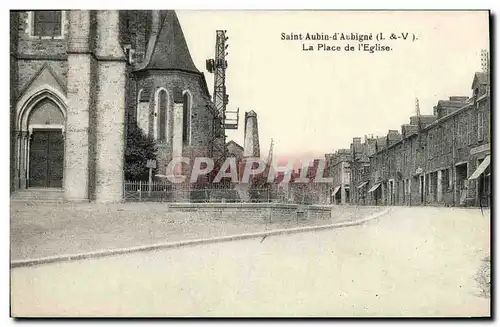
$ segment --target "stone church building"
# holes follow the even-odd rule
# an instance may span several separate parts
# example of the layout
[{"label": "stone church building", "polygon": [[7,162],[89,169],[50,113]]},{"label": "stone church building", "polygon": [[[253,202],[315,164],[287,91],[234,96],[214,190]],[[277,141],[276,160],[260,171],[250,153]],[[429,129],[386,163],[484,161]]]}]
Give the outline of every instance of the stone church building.
[{"label": "stone church building", "polygon": [[65,200],[107,202],[121,201],[123,196],[124,163],[127,129],[134,124],[156,140],[158,147],[158,165],[160,170],[174,156],[210,156],[211,142],[218,142],[221,124],[210,96],[204,74],[198,70],[192,59],[178,19],[174,11],[112,11],[76,11],[11,11],[10,16],[10,34],[11,178],[11,193],[28,189],[57,188],[63,192]]}]

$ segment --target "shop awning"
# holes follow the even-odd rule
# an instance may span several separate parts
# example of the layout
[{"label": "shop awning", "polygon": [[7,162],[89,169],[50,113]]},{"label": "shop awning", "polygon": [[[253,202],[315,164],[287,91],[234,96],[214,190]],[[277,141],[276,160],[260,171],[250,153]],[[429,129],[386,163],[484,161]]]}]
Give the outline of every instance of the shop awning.
[{"label": "shop awning", "polygon": [[362,183],[358,186],[356,187],[359,189],[360,189],[369,183],[366,181]]},{"label": "shop awning", "polygon": [[340,188],[340,186],[339,186],[335,187],[335,188],[332,193],[332,197],[333,195],[334,197]]},{"label": "shop awning", "polygon": [[376,190],[381,184],[379,183],[375,184],[368,192],[370,193]]},{"label": "shop awning", "polygon": [[474,172],[469,178],[469,180],[473,180],[478,178],[486,169],[490,164],[491,158],[489,154],[488,157],[487,155],[481,164],[480,164]]}]

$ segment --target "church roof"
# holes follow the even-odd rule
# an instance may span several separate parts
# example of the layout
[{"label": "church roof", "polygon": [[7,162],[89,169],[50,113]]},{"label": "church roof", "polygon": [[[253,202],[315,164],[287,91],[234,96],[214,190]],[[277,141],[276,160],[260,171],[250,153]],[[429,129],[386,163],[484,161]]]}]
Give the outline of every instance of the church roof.
[{"label": "church roof", "polygon": [[160,27],[151,57],[149,61],[144,69],[176,70],[180,70],[189,72],[200,73],[194,64],[192,59],[178,19],[175,11],[169,10],[162,19]]},{"label": "church roof", "polygon": [[231,141],[227,142],[227,146],[230,146],[228,145],[232,144],[238,148],[242,150],[244,149],[243,146],[240,145],[233,140],[229,140]]},{"label": "church roof", "polygon": [[487,73],[483,72],[476,72],[474,75],[472,86],[472,88],[474,88],[476,84],[487,84]]}]

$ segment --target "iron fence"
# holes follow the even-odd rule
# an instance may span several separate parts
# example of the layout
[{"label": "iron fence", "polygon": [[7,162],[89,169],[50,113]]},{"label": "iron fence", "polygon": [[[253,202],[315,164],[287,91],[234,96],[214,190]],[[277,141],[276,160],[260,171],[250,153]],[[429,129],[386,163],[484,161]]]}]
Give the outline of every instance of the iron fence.
[{"label": "iron fence", "polygon": [[294,186],[290,184],[286,187],[283,187],[278,184],[270,184],[262,186],[248,185],[215,183],[202,185],[185,183],[175,184],[168,181],[153,181],[150,186],[149,182],[140,181],[124,181],[124,201],[137,202],[149,201],[160,202],[251,202],[269,203],[272,202],[278,203],[321,204],[327,203],[329,186],[323,185],[319,184],[314,187],[308,186]]}]

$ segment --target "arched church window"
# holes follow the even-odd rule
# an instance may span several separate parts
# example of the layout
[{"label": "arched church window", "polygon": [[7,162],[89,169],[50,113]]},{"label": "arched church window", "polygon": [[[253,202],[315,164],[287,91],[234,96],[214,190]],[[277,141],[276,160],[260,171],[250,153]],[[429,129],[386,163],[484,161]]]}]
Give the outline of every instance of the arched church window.
[{"label": "arched church window", "polygon": [[186,91],[183,96],[183,125],[182,136],[183,144],[186,145],[190,144],[191,130],[191,101],[190,94]]},{"label": "arched church window", "polygon": [[167,113],[167,93],[165,90],[161,90],[158,95],[158,113],[159,117],[158,126],[158,140],[163,141],[167,140],[166,139],[166,133],[167,125],[166,127]]},{"label": "arched church window", "polygon": [[144,89],[140,89],[137,95],[136,108],[136,123],[139,123],[139,119],[140,115],[139,109],[140,101],[143,90]]},{"label": "arched church window", "polygon": [[[148,101],[144,101],[147,97],[147,93],[144,89],[140,89],[138,93],[136,105],[135,122],[139,128],[143,131],[149,136],[149,128],[150,114],[149,103]],[[155,130],[156,132],[156,127]]]}]

